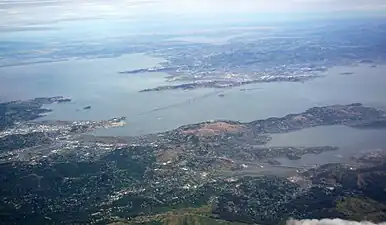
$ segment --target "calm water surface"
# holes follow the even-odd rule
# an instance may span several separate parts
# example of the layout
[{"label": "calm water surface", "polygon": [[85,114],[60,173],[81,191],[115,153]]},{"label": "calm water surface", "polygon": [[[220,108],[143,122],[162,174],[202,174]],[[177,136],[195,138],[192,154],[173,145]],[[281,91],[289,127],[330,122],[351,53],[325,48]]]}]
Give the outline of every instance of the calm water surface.
[{"label": "calm water surface", "polygon": [[[55,111],[42,119],[65,120],[100,120],[120,116],[126,116],[128,124],[121,128],[96,131],[96,135],[111,135],[116,136],[137,135],[168,130],[182,125],[214,119],[224,119],[248,121],[275,116],[283,116],[289,113],[301,112],[311,107],[333,104],[346,104],[357,102],[386,109],[386,77],[384,73],[386,66],[371,68],[367,65],[363,65],[355,67],[339,67],[333,68],[326,72],[326,77],[303,83],[270,83],[249,85],[237,88],[223,90],[201,89],[190,91],[174,90],[176,91],[138,93],[141,89],[158,86],[166,83],[164,78],[168,74],[160,73],[147,73],[135,75],[119,74],[119,71],[155,66],[163,60],[138,54],[115,58],[71,60],[63,62],[49,63],[0,68],[0,96],[2,101],[17,99],[26,99],[35,97],[63,95],[72,97],[74,102],[66,104],[56,104],[48,106]],[[339,75],[343,72],[354,72],[354,75]],[[93,108],[87,111],[82,108],[89,105]],[[218,96],[220,91],[226,95],[222,98]],[[252,89],[247,91],[240,91],[241,88]]]},{"label": "calm water surface", "polygon": [[386,129],[357,129],[345,126],[337,125],[335,126],[324,126],[311,128],[288,133],[272,135],[272,141],[266,145],[269,146],[303,146],[307,147],[314,146],[335,146],[341,148],[337,151],[331,152],[327,152],[317,155],[305,155],[301,160],[289,160],[285,158],[279,160],[284,166],[295,166],[295,167],[308,165],[323,164],[336,162],[350,162],[353,156],[358,156],[368,152],[380,149],[386,149]]}]

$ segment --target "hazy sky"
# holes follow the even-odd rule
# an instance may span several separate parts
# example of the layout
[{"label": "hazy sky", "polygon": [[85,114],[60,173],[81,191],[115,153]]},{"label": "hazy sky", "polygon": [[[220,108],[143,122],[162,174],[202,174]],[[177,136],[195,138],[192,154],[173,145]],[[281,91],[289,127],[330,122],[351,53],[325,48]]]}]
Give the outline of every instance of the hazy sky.
[{"label": "hazy sky", "polygon": [[289,13],[293,12],[328,11],[357,11],[386,10],[386,0],[107,0],[20,0],[0,0],[0,26],[21,25],[33,23],[52,22],[59,20],[69,20],[81,18],[102,18],[111,17],[124,18],[153,17],[157,15],[164,14],[197,15],[201,13],[210,14],[243,13],[276,12],[282,12]]}]

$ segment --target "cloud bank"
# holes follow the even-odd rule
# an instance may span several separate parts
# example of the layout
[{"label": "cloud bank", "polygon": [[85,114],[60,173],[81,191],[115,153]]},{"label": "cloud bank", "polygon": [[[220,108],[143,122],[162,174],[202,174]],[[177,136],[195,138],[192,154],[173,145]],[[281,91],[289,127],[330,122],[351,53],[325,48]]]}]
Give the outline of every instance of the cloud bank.
[{"label": "cloud bank", "polygon": [[323,219],[319,220],[315,219],[306,219],[304,220],[291,220],[287,221],[287,225],[386,225],[386,222],[377,224],[368,221],[364,221],[360,222],[344,220],[340,219]]}]

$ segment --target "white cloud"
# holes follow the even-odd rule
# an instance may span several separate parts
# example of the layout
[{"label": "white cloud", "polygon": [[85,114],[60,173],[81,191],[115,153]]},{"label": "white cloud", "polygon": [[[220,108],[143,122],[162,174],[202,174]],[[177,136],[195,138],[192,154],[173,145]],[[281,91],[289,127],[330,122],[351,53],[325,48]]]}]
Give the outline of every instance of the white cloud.
[{"label": "white cloud", "polygon": [[364,221],[360,222],[344,220],[340,219],[323,219],[319,220],[315,219],[306,219],[304,220],[291,220],[287,221],[287,225],[386,225],[386,222],[377,224],[368,221]]}]

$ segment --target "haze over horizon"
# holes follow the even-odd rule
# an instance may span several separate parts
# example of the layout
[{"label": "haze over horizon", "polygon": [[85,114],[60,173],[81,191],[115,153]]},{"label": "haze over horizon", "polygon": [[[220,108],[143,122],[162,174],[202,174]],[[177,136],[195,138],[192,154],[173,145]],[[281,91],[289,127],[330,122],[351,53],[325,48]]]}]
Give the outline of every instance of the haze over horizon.
[{"label": "haze over horizon", "polygon": [[230,13],[280,13],[284,14],[301,13],[328,13],[335,12],[362,13],[371,14],[375,13],[383,15],[386,11],[386,2],[382,0],[273,0],[269,1],[257,0],[193,0],[186,0],[182,1],[172,0],[117,0],[106,2],[99,0],[90,0],[81,2],[73,0],[44,0],[40,1],[32,0],[5,0],[0,3],[0,20],[4,22],[0,27],[27,26],[73,20],[114,18],[123,19],[153,19],[157,16],[172,16],[177,15],[190,16],[207,15],[214,16],[218,15],[223,16]]}]

